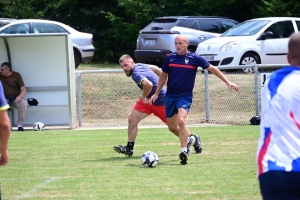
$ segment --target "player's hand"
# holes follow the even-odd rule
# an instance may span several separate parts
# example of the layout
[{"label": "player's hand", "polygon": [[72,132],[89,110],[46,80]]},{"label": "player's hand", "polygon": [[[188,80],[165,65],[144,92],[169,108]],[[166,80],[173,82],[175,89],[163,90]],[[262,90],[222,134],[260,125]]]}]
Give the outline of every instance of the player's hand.
[{"label": "player's hand", "polygon": [[154,103],[158,97],[159,96],[155,94],[153,95],[152,95],[149,101],[149,105],[153,105],[151,104]]},{"label": "player's hand", "polygon": [[167,79],[164,85],[165,86],[167,87],[168,79]]},{"label": "player's hand", "polygon": [[234,83],[229,82],[228,87],[231,91],[232,90],[238,91],[238,86]]},{"label": "player's hand", "polygon": [[18,96],[17,96],[15,100],[15,102],[17,102],[21,101],[22,97]]},{"label": "player's hand", "polygon": [[145,104],[149,104],[149,100],[146,96],[146,98],[142,98],[143,103]]}]

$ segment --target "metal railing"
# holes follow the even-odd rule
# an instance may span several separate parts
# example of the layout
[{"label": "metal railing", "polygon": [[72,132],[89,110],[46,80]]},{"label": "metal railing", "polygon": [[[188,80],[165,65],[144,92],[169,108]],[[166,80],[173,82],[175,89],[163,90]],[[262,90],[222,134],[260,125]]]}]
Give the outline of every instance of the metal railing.
[{"label": "metal railing", "polygon": [[[220,70],[235,70],[237,71],[224,72],[227,78],[239,86],[239,92],[229,90],[226,84],[214,75],[207,71],[200,68],[197,73],[194,90],[193,99],[193,103],[187,119],[188,124],[212,123],[229,124],[249,124],[249,120],[256,115],[260,115],[261,109],[261,100],[260,96],[261,90],[261,74],[272,72],[270,69],[282,67],[286,65],[255,65],[246,67],[254,68],[254,73],[247,74],[240,70],[246,66],[229,66]],[[95,126],[102,127],[111,126],[109,127],[127,126],[127,118],[136,102],[141,96],[142,92],[136,85],[131,78],[126,76],[122,70],[115,70],[76,70],[77,80],[77,112],[78,125],[84,127]],[[164,125],[159,119],[152,115],[143,120],[139,125]]]}]

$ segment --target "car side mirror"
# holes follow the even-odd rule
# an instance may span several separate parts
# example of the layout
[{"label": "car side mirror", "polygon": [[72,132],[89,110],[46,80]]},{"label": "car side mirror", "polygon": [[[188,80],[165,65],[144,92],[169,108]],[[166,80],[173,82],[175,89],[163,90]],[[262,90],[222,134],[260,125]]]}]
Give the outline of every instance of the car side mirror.
[{"label": "car side mirror", "polygon": [[263,33],[259,36],[257,40],[264,40],[268,39],[273,38],[273,32],[271,31],[266,31],[268,32]]}]

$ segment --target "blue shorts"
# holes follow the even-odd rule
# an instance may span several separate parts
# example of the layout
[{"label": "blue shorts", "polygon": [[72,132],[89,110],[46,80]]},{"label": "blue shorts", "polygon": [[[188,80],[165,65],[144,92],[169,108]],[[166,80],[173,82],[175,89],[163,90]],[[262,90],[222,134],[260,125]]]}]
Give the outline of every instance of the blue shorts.
[{"label": "blue shorts", "polygon": [[294,172],[274,171],[270,171],[265,173],[264,173],[259,176],[259,182],[261,194],[264,200],[281,200],[285,199],[292,200],[299,200],[300,198],[300,173],[298,172]]},{"label": "blue shorts", "polygon": [[178,113],[178,109],[180,108],[184,108],[188,113],[192,104],[192,97],[178,97],[172,98],[174,97],[167,97],[166,95],[165,99],[166,105],[166,118],[170,118],[176,114]]}]

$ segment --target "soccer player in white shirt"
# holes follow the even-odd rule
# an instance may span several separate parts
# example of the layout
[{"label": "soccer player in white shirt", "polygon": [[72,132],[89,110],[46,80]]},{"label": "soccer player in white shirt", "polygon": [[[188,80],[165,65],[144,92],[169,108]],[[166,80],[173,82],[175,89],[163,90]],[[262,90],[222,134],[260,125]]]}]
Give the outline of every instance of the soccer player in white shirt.
[{"label": "soccer player in white shirt", "polygon": [[268,102],[261,116],[260,133],[260,138],[258,142],[257,156],[258,172],[258,177],[261,193],[264,200],[300,199],[300,32],[291,35],[288,45],[288,51],[287,58],[290,65],[274,72],[270,77],[266,84],[267,86],[264,91],[264,95]]}]

